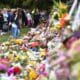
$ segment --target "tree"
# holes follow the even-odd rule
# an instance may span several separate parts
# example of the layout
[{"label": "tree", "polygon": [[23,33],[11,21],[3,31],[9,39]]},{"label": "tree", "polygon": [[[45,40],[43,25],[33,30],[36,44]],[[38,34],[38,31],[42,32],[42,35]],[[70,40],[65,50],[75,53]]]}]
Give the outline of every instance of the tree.
[{"label": "tree", "polygon": [[16,7],[27,8],[27,7],[32,9],[35,8],[43,9],[47,9],[52,6],[53,3],[52,2],[54,1],[50,0],[0,0],[0,4],[3,4],[5,8],[7,4],[8,5],[12,8]]}]

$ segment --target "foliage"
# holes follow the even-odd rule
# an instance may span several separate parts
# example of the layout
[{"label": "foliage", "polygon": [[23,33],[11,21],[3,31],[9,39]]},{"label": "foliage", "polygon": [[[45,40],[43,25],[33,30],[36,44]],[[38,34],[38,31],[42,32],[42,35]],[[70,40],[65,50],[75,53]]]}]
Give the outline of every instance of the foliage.
[{"label": "foliage", "polygon": [[[51,5],[52,7],[52,2],[54,1],[50,0],[46,0],[48,1],[44,0],[0,0],[0,4],[3,4],[3,7],[6,7],[6,5],[10,5],[8,6],[13,8],[17,7],[28,8],[32,8],[30,9],[35,8],[46,9],[50,7]],[[43,5],[42,6],[42,4],[43,4]]]}]

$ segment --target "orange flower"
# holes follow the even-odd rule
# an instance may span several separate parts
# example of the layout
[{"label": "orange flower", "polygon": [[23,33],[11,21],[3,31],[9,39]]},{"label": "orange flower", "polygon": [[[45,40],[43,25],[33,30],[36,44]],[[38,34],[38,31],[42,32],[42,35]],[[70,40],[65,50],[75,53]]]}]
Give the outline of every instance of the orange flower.
[{"label": "orange flower", "polygon": [[69,15],[66,13],[64,14],[63,14],[60,20],[60,25],[61,27],[65,27],[69,22],[69,17],[68,19]]}]

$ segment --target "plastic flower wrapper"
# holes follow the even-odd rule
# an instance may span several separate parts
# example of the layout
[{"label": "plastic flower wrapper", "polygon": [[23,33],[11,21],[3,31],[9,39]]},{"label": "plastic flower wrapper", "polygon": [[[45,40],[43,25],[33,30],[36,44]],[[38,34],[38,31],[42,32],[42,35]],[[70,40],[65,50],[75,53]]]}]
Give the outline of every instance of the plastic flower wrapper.
[{"label": "plastic flower wrapper", "polygon": [[67,25],[69,26],[65,26],[67,27],[62,30],[62,35],[64,41],[65,39],[70,37],[70,35],[71,37],[73,33],[70,25]]},{"label": "plastic flower wrapper", "polygon": [[0,78],[0,80],[16,80],[16,77],[12,75],[10,76],[9,76],[6,74],[2,74]]},{"label": "plastic flower wrapper", "polygon": [[48,80],[48,78],[44,76],[41,76],[39,80]]},{"label": "plastic flower wrapper", "polygon": [[27,54],[30,60],[37,60],[39,56],[37,55],[40,53],[30,50],[29,51],[28,49]]},{"label": "plastic flower wrapper", "polygon": [[52,40],[47,43],[48,49],[53,49],[55,45],[53,40]]},{"label": "plastic flower wrapper", "polygon": [[50,72],[49,76],[49,80],[57,80],[56,75],[54,70]]}]

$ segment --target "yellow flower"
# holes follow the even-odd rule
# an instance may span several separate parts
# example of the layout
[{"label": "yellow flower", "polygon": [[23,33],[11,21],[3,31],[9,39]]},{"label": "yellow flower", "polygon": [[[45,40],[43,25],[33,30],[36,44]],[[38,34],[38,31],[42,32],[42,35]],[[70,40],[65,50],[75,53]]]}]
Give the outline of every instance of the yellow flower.
[{"label": "yellow flower", "polygon": [[56,27],[58,29],[62,28],[61,27],[60,24],[57,24]]},{"label": "yellow flower", "polygon": [[33,79],[35,80],[37,78],[37,74],[35,70],[34,69],[30,69],[30,73],[29,74],[30,80],[34,80]]},{"label": "yellow flower", "polygon": [[23,40],[21,39],[17,39],[13,42],[17,44],[22,44]]},{"label": "yellow flower", "polygon": [[41,56],[45,56],[47,54],[45,52],[41,52]]},{"label": "yellow flower", "polygon": [[10,62],[14,61],[14,55],[13,54],[9,54],[8,57],[8,58],[10,61]]},{"label": "yellow flower", "polygon": [[[54,32],[59,30],[57,26],[55,26],[50,29],[53,33]],[[59,25],[59,27],[60,27],[60,26]]]},{"label": "yellow flower", "polygon": [[16,56],[14,60],[14,61],[18,61],[19,60],[19,56]]},{"label": "yellow flower", "polygon": [[29,61],[29,64],[34,66],[35,64],[36,66],[36,61]]},{"label": "yellow flower", "polygon": [[46,54],[45,49],[41,49],[40,47],[40,52],[41,52],[40,56],[45,56]]},{"label": "yellow flower", "polygon": [[10,45],[10,42],[6,41],[8,42],[5,42],[5,45],[8,46]]},{"label": "yellow flower", "polygon": [[69,7],[67,5],[61,2],[59,4],[59,8],[62,9],[67,9]]}]

